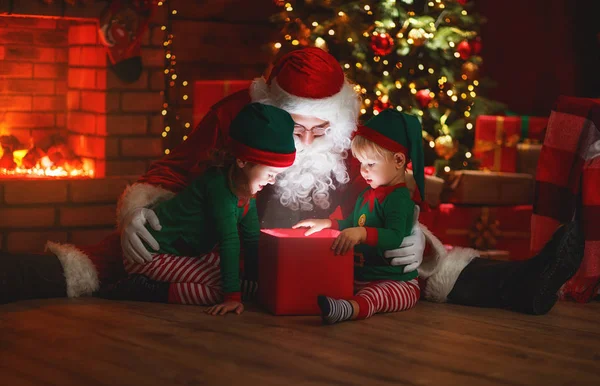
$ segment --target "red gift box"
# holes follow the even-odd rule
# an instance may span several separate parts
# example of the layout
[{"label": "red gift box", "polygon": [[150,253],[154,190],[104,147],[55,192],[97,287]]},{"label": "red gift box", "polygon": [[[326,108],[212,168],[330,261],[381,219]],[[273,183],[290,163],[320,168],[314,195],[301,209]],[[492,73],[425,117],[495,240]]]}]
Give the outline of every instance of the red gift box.
[{"label": "red gift box", "polygon": [[354,262],[353,251],[349,251],[344,255],[335,255],[331,248],[332,243],[339,233],[337,230],[327,229],[308,236],[303,236],[307,229],[269,229],[261,231],[259,249],[260,253],[258,298],[260,303],[275,315],[319,315],[320,311],[317,305],[317,295],[324,295],[336,298],[348,298],[353,296]]},{"label": "red gift box", "polygon": [[193,107],[193,127],[195,127],[209,111],[211,107],[225,97],[230,95],[238,91],[248,88],[251,84],[251,80],[203,80],[194,82]]},{"label": "red gift box", "polygon": [[481,167],[495,171],[512,172],[516,172],[517,168],[517,144],[521,142],[534,143],[543,141],[548,119],[544,117],[514,116],[507,117],[503,116],[493,116],[479,115],[476,121],[474,155],[481,161]]},{"label": "red gift box", "polygon": [[420,215],[420,221],[429,228],[442,243],[453,246],[469,247],[480,250],[501,250],[509,252],[511,260],[524,260],[530,256],[530,228],[532,212],[532,205],[485,207],[487,206],[460,206],[452,204],[441,204],[438,208]]}]

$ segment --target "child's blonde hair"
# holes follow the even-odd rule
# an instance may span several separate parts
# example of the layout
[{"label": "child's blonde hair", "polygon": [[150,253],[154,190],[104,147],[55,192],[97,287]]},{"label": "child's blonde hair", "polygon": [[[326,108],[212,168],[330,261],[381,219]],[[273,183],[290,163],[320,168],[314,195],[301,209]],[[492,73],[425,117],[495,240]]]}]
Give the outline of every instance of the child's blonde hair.
[{"label": "child's blonde hair", "polygon": [[357,135],[352,139],[351,146],[352,155],[356,158],[360,157],[364,159],[369,158],[375,155],[381,159],[388,161],[393,160],[394,153],[391,151],[359,135]]}]

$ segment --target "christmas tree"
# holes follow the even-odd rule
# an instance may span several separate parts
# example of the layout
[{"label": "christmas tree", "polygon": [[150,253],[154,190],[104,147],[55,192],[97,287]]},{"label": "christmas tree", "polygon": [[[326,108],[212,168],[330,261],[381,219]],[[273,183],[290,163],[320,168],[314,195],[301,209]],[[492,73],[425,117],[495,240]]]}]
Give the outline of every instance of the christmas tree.
[{"label": "christmas tree", "polygon": [[503,106],[482,97],[479,92],[490,82],[480,78],[482,40],[478,35],[483,18],[472,12],[473,0],[372,0],[350,1],[330,0],[276,1],[284,9],[273,17],[273,21],[282,25],[282,37],[272,45],[274,50],[284,50],[298,46],[312,45],[326,50],[338,59],[362,97],[361,119],[365,120],[389,107],[418,116],[422,121],[427,163],[438,165],[438,173],[453,169],[476,168],[476,161],[472,158],[473,132],[476,115],[498,112]]}]

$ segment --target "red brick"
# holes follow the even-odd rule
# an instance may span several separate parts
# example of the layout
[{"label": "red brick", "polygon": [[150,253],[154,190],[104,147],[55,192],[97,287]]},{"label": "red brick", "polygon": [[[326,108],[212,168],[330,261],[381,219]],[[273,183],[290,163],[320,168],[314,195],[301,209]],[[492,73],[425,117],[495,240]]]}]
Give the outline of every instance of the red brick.
[{"label": "red brick", "polygon": [[81,93],[80,91],[72,90],[68,90],[67,93],[67,108],[70,110],[76,110],[80,109],[81,101]]},{"label": "red brick", "polygon": [[33,74],[33,67],[32,63],[11,62],[3,61],[0,64],[0,76],[6,78],[31,78]]},{"label": "red brick", "polygon": [[[34,29],[43,29],[52,30],[56,29],[57,25],[56,21],[52,19],[48,18],[21,17],[20,17],[10,18],[9,23],[11,27],[23,28]],[[12,12],[15,13],[15,10]]]},{"label": "red brick", "polygon": [[157,47],[164,47],[163,44],[165,36],[165,32],[161,30],[161,26],[157,26],[153,28],[152,29],[150,44],[151,45]]},{"label": "red brick", "polygon": [[121,97],[120,92],[107,92],[106,102],[107,112],[110,113],[120,112],[121,110],[120,103]]},{"label": "red brick", "polygon": [[98,134],[103,135],[137,135],[146,133],[148,124],[147,117],[144,115],[109,115],[107,118],[106,125],[103,132],[99,129]]},{"label": "red brick", "polygon": [[66,111],[66,101],[65,96],[35,96],[33,99],[33,111]]},{"label": "red brick", "polygon": [[67,64],[68,62],[68,48],[66,47],[64,48],[56,48],[55,51],[55,60],[53,60],[57,63],[62,63]]},{"label": "red brick", "polygon": [[106,90],[107,84],[107,70],[103,69],[99,69],[101,70],[97,70],[96,77],[96,89],[99,90]]},{"label": "red brick", "polygon": [[161,113],[153,115],[150,119],[150,128],[149,133],[151,134],[160,135],[164,130],[165,125],[164,122],[164,118]]},{"label": "red brick", "polygon": [[71,26],[68,33],[68,41],[70,45],[95,45],[98,41],[98,37],[97,26],[94,24],[84,24],[80,25]]},{"label": "red brick", "polygon": [[63,95],[67,93],[68,88],[66,80],[65,81],[59,80],[57,80],[56,83],[56,94]]},{"label": "red brick", "polygon": [[165,62],[165,53],[164,48],[142,48],[141,51],[142,60],[145,68],[155,67],[164,68]]},{"label": "red brick", "polygon": [[150,42],[151,29],[149,28],[144,31],[144,32],[141,39],[141,45],[143,46],[147,46],[151,43]]},{"label": "red brick", "polygon": [[108,158],[115,159],[119,157],[119,145],[120,141],[119,138],[110,138],[110,137],[106,139],[105,157]]},{"label": "red brick", "polygon": [[33,45],[34,34],[32,31],[22,30],[10,28],[2,28],[0,31],[0,44],[17,44],[27,46]]},{"label": "red brick", "polygon": [[37,61],[40,62],[45,62],[54,63],[56,62],[57,54],[57,49],[55,48],[47,48],[37,47],[33,49],[33,52],[36,53]]},{"label": "red brick", "polygon": [[69,66],[80,66],[81,64],[82,59],[83,47],[81,46],[76,46],[72,47],[68,47],[68,62]]},{"label": "red brick", "polygon": [[96,89],[96,70],[92,69],[75,68],[71,68],[68,73],[68,86],[72,88],[87,89]]},{"label": "red brick", "polygon": [[34,78],[39,79],[66,79],[68,67],[64,64],[35,64],[33,70],[33,74]]},{"label": "red brick", "polygon": [[79,246],[94,245],[98,243],[111,234],[115,232],[114,226],[106,227],[106,228],[86,230],[74,230],[70,232],[69,242],[75,245]]},{"label": "red brick", "polygon": [[44,113],[36,113],[14,112],[7,112],[4,118],[9,127],[25,127],[29,128],[34,127],[47,127],[55,125],[55,118],[54,114]]},{"label": "red brick", "polygon": [[106,138],[102,137],[98,137],[86,135],[69,135],[68,142],[71,147],[76,155],[84,157],[101,158],[105,158]]},{"label": "red brick", "polygon": [[41,207],[37,208],[0,208],[0,227],[11,228],[40,227],[49,227],[54,225],[55,221],[55,209],[52,207]]},{"label": "red brick", "polygon": [[165,88],[165,75],[163,71],[154,71],[150,76],[150,87],[152,90],[163,91]]},{"label": "red brick", "polygon": [[76,133],[91,134],[96,134],[96,115],[92,113],[76,112],[72,111],[67,113],[67,128],[71,131]]},{"label": "red brick", "polygon": [[132,83],[125,83],[117,77],[113,71],[108,71],[106,82],[107,89],[117,90],[125,90],[148,89],[148,73],[145,71],[143,72],[138,80]]},{"label": "red brick", "polygon": [[84,160],[84,164],[85,166],[85,162],[91,162],[90,167],[91,165],[90,169],[94,171],[94,176],[96,179],[100,179],[105,177],[106,175],[106,160],[104,159],[97,159],[81,158]]},{"label": "red brick", "polygon": [[47,94],[54,95],[56,87],[56,82],[49,80],[38,80],[14,79],[8,79],[6,80],[0,79],[0,91],[7,93],[23,93],[40,95],[41,94]]},{"label": "red brick", "polygon": [[37,62],[55,62],[56,52],[55,48],[45,48],[26,46],[20,46],[12,45],[4,47],[4,55],[6,60],[33,60]]},{"label": "red brick", "polygon": [[126,112],[155,112],[160,111],[163,103],[164,102],[163,97],[159,92],[124,92],[122,95],[122,109]]},{"label": "red brick", "polygon": [[66,114],[61,113],[57,113],[59,114],[56,114],[56,126],[62,128],[66,128]]},{"label": "red brick", "polygon": [[147,168],[146,162],[142,161],[120,161],[106,160],[106,176],[139,176],[146,172]]},{"label": "red brick", "polygon": [[70,185],[70,201],[76,203],[116,203],[118,199],[124,191],[128,184],[128,180],[120,178],[104,178],[102,179],[73,180]]},{"label": "red brick", "polygon": [[0,98],[0,105],[4,111],[32,111],[32,96],[26,96],[18,95],[8,96],[2,95]]},{"label": "red brick", "polygon": [[83,91],[81,94],[81,110],[88,111],[100,113],[106,113],[106,93],[101,91],[97,92],[91,91]]},{"label": "red brick", "polygon": [[59,223],[63,226],[83,226],[106,225],[111,225],[115,224],[116,214],[116,205],[101,205],[97,206],[87,206],[65,207],[59,209]]},{"label": "red brick", "polygon": [[80,50],[79,65],[86,67],[93,67],[106,68],[106,48],[99,46],[83,46],[81,47],[75,47]]},{"label": "red brick", "polygon": [[51,31],[36,31],[33,36],[34,44],[38,45],[53,46],[51,47],[59,46],[63,46],[67,45],[67,35],[66,31],[61,31],[53,30]]},{"label": "red brick", "polygon": [[9,232],[6,239],[6,244],[5,251],[12,253],[43,253],[47,241],[51,241],[63,243],[67,242],[67,232],[55,231],[42,232],[38,231],[32,232]]},{"label": "red brick", "polygon": [[125,138],[121,140],[121,152],[122,156],[131,157],[156,157],[161,156],[164,152],[161,137],[153,137],[149,138]]},{"label": "red brick", "polygon": [[47,180],[24,180],[8,181],[4,182],[4,199],[6,204],[45,204],[66,202],[67,198],[67,190],[68,180],[58,179],[51,179]]},{"label": "red brick", "polygon": [[4,46],[0,46],[0,60],[4,60],[5,58],[5,48]]}]

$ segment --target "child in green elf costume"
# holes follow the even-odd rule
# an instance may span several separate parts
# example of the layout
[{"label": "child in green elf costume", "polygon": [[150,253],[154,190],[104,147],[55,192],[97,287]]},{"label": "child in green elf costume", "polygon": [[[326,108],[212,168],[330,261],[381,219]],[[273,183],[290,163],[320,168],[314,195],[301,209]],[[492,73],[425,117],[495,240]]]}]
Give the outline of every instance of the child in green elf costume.
[{"label": "child in green elf costume", "polygon": [[[169,200],[161,202],[153,209],[161,226],[146,225],[148,230],[160,245],[160,250],[146,247],[153,254],[151,262],[142,264],[125,260],[125,268],[130,276],[116,285],[105,297],[121,299],[155,301],[184,304],[215,305],[206,311],[212,315],[222,315],[229,312],[242,313],[244,308],[241,301],[239,269],[241,245],[243,246],[246,261],[257,259],[259,232],[259,224],[254,196],[268,184],[273,184],[277,175],[293,164],[296,152],[293,138],[294,122],[288,113],[278,108],[257,103],[252,103],[243,108],[231,123],[230,130],[229,154],[219,166],[210,167],[181,192]],[[156,299],[156,293],[168,294],[168,298]],[[168,291],[154,286],[168,286]]]},{"label": "child in green elf costume", "polygon": [[393,248],[411,233],[415,206],[405,182],[406,163],[412,161],[414,176],[421,198],[424,199],[424,163],[421,125],[416,117],[388,108],[358,128],[352,141],[352,153],[361,162],[361,174],[369,186],[359,195],[353,214],[344,220],[314,219],[299,222],[293,228],[309,227],[306,236],[326,228],[342,230],[331,247],[338,254],[345,254],[350,248],[354,248],[355,264],[355,296],[350,299],[335,299],[320,295],[317,300],[325,323],[331,324],[347,320],[366,319],[375,313],[400,311],[413,308],[420,296],[417,271],[404,272],[404,266],[392,266],[384,256],[384,251]]}]

